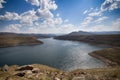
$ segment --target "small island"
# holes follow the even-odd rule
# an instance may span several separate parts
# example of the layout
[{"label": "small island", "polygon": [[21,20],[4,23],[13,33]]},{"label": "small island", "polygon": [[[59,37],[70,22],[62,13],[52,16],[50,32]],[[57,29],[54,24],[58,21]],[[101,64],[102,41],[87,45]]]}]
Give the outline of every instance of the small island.
[{"label": "small island", "polygon": [[15,36],[4,35],[0,35],[0,48],[3,47],[7,47],[16,46],[20,45],[18,46],[25,45],[29,45],[42,44],[43,42],[39,40],[38,41],[36,37],[28,36],[17,36],[19,35]]}]

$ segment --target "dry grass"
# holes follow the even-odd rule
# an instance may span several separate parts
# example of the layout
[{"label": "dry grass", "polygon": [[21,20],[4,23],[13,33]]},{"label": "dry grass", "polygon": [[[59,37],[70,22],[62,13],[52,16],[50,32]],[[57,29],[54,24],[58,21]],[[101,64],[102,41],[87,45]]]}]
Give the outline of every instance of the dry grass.
[{"label": "dry grass", "polygon": [[4,47],[15,46],[20,45],[24,45],[28,44],[26,45],[37,44],[42,44],[42,42],[37,40],[35,37],[19,36],[14,36],[10,37],[8,36],[4,36],[0,35],[0,47]]},{"label": "dry grass", "polygon": [[106,63],[107,63],[111,66],[120,66],[120,47],[115,47],[117,48],[109,48],[101,50],[95,51],[90,53],[90,55],[99,59],[105,62]]},{"label": "dry grass", "polygon": [[120,46],[120,35],[118,34],[119,35],[115,34],[117,35],[67,35],[55,37],[55,39],[68,40],[77,41],[81,41],[93,44],[105,45],[116,46]]}]

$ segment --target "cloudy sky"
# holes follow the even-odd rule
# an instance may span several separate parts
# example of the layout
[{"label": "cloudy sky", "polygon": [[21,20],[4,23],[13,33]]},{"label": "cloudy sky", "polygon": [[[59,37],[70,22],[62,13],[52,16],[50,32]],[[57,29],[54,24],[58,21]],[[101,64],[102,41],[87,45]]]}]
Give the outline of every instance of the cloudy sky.
[{"label": "cloudy sky", "polygon": [[8,32],[27,33],[69,33],[73,31],[77,31],[81,30],[86,31],[120,31],[120,0],[0,0],[0,32]]}]

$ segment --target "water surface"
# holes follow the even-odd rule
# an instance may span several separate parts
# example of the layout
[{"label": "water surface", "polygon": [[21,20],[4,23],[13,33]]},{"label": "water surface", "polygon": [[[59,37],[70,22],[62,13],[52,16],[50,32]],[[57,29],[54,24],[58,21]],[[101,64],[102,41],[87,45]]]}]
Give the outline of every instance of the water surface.
[{"label": "water surface", "polygon": [[3,66],[4,64],[13,65],[15,64],[20,65],[30,64],[37,63],[46,65],[60,69],[65,70],[72,70],[80,68],[92,68],[105,67],[105,64],[99,60],[96,59],[88,55],[88,53],[93,51],[98,50],[105,48],[105,47],[98,46],[87,44],[89,43],[77,42],[68,41],[60,40],[56,40],[52,38],[49,38],[45,39],[39,39],[45,43],[41,45],[27,46],[18,46],[14,47],[0,48],[0,66]]}]

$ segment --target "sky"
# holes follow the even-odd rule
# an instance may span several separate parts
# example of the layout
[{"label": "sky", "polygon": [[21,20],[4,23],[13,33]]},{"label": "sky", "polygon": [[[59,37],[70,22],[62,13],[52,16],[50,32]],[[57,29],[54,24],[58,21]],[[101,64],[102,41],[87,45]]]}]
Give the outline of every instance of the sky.
[{"label": "sky", "polygon": [[120,31],[120,0],[0,0],[0,32],[6,32],[25,33],[39,33],[50,34],[48,33],[60,34],[69,33],[75,31]]}]

